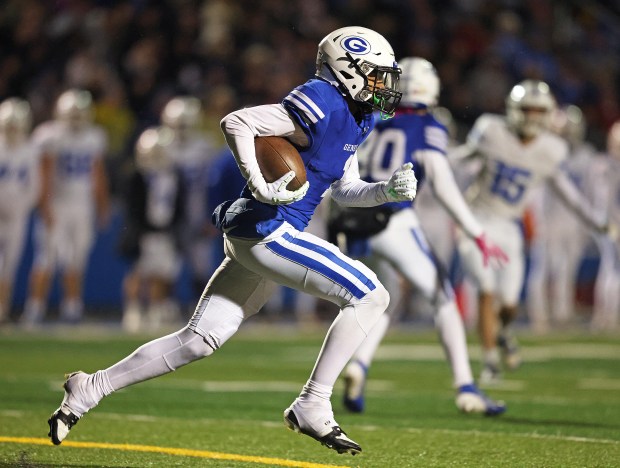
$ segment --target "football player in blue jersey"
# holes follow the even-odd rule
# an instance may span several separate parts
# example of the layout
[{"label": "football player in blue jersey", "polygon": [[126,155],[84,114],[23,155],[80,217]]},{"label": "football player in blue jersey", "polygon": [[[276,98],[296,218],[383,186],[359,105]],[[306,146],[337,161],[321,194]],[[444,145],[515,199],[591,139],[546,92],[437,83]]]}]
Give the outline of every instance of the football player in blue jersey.
[{"label": "football player in blue jersey", "polygon": [[[430,247],[411,202],[401,201],[382,205],[376,208],[364,210],[336,208],[339,216],[332,216],[331,230],[336,232],[349,246],[339,244],[344,251],[361,252],[363,261],[375,271],[387,286],[381,272],[388,268],[396,270],[428,299],[435,309],[435,320],[443,346],[452,370],[454,386],[457,390],[456,405],[461,411],[496,415],[505,412],[505,404],[488,399],[475,385],[468,356],[465,330],[455,300],[455,294],[442,266]],[[403,96],[395,118],[380,123],[359,150],[360,170],[363,179],[371,183],[382,179],[384,175],[405,164],[412,164],[420,186],[426,177],[438,200],[468,235],[475,240],[485,259],[505,261],[505,254],[486,239],[482,228],[466,204],[455,181],[446,157],[448,133],[444,125],[435,118],[431,111],[437,103],[440,89],[440,81],[433,65],[422,57],[404,58],[399,64],[402,70],[401,85]],[[392,293],[392,305],[387,313],[383,314],[346,368],[344,373],[345,387],[344,404],[351,412],[362,412],[364,408],[364,390],[368,369],[379,344],[387,330],[396,304]]]},{"label": "football player in blue jersey", "polygon": [[[61,443],[73,426],[106,395],[133,384],[168,373],[195,360],[211,355],[233,335],[244,320],[258,312],[278,283],[331,301],[341,308],[326,336],[313,371],[298,397],[283,413],[286,427],[307,435],[340,453],[360,453],[361,447],[346,435],[335,420],[330,399],[333,387],[344,367],[387,307],[389,300],[388,292],[369,268],[343,254],[334,245],[303,231],[324,194],[330,189],[332,198],[343,205],[368,207],[395,201],[411,201],[415,197],[417,182],[410,164],[395,169],[386,182],[368,183],[360,179],[356,151],[374,127],[374,110],[391,117],[401,98],[398,86],[400,72],[391,45],[378,33],[362,27],[345,27],[332,32],[321,41],[318,48],[316,77],[291,91],[281,103],[243,109],[225,116],[221,125],[228,144],[247,183],[240,197],[223,203],[214,212],[213,221],[225,234],[225,258],[208,283],[188,325],[179,331],[145,344],[120,362],[92,374],[73,372],[64,384],[65,394],[61,405],[49,418],[50,436],[55,445]],[[271,135],[285,137],[297,147],[305,165],[308,183],[293,192],[285,188],[295,174],[291,172],[268,184],[259,169],[255,154],[254,138]]]}]

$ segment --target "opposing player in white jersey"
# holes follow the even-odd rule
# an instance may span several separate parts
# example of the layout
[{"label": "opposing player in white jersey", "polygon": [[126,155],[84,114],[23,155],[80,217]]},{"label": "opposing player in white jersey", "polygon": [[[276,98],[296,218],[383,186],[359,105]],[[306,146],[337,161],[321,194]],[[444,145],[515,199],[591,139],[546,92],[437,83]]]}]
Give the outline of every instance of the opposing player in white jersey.
[{"label": "opposing player in white jersey", "polygon": [[[401,89],[404,96],[394,119],[380,122],[359,150],[360,174],[367,182],[376,182],[404,164],[412,164],[417,175],[419,185],[426,177],[437,198],[452,216],[477,243],[484,257],[504,261],[504,253],[487,241],[482,228],[470,212],[456,184],[445,154],[448,138],[446,127],[433,116],[431,110],[437,103],[441,84],[433,65],[425,59],[414,57],[399,60],[402,71]],[[430,247],[411,202],[382,204],[380,214],[389,219],[384,229],[372,234],[343,226],[341,233],[347,237],[347,243],[363,242],[368,244],[368,255],[361,258],[387,286],[388,282],[382,272],[392,267],[428,299],[434,308],[437,327],[452,370],[454,386],[457,390],[456,405],[463,411],[496,415],[505,412],[505,405],[489,399],[475,385],[469,361],[464,326],[454,299],[454,294],[445,270]],[[363,412],[365,399],[363,393],[367,373],[375,353],[389,326],[390,316],[394,314],[397,291],[390,290],[391,301],[390,314],[383,314],[355,354],[345,370],[345,387],[344,404],[352,412]],[[355,224],[361,214],[372,214],[373,210],[345,210],[339,216],[341,222]]]},{"label": "opposing player in white jersey", "polygon": [[[600,251],[600,264],[594,290],[594,304],[591,325],[592,330],[598,332],[610,332],[617,331],[620,326],[620,238],[617,232],[609,237],[601,236],[597,239]],[[610,127],[607,136],[607,157],[604,169],[599,169],[596,175],[600,184],[596,196],[597,204],[601,203],[613,227],[620,226],[620,119]]]},{"label": "opposing player in white jersey", "polygon": [[37,198],[40,183],[39,164],[39,153],[30,138],[32,119],[30,106],[28,102],[22,99],[13,97],[0,102],[0,324],[9,320],[15,273],[22,254],[29,216]]},{"label": "opposing player in white jersey", "polygon": [[[500,377],[500,358],[498,343],[502,350],[505,364],[508,368],[515,368],[521,363],[515,339],[509,327],[518,314],[519,298],[524,279],[523,236],[520,223],[532,191],[543,183],[548,183],[561,198],[590,228],[600,231],[608,229],[606,222],[595,219],[586,201],[580,194],[563,167],[568,155],[568,145],[566,141],[548,130],[555,101],[548,84],[535,80],[526,80],[513,87],[506,100],[506,116],[485,114],[478,118],[468,136],[467,142],[454,150],[454,159],[478,157],[482,161],[481,170],[467,192],[474,213],[491,239],[506,252],[511,261],[505,268],[495,271],[484,267],[484,262],[475,243],[465,235],[458,240],[458,248],[465,269],[476,282],[479,292],[479,328],[482,344],[484,365],[480,381],[490,382]],[[499,304],[500,329],[497,322],[496,300]]]},{"label": "opposing player in white jersey", "polygon": [[217,152],[218,148],[203,134],[198,131],[201,117],[201,104],[198,98],[187,96],[176,96],[166,104],[161,114],[161,123],[173,131],[175,138],[168,148],[175,163],[182,173],[186,196],[186,204],[181,243],[184,255],[191,269],[192,283],[196,294],[199,295],[213,268],[209,260],[211,251],[211,239],[208,235],[211,222],[207,207],[207,184],[209,167]]},{"label": "opposing player in white jersey", "polygon": [[[528,315],[532,329],[538,332],[545,332],[551,323],[556,326],[566,325],[575,315],[575,296],[578,268],[588,243],[592,238],[589,232],[583,224],[546,184],[539,188],[531,207],[534,220],[534,235],[530,247],[530,267],[529,271],[526,302]],[[564,168],[579,190],[595,208],[593,197],[596,186],[602,182],[594,176],[603,159],[592,145],[585,142],[586,124],[582,111],[576,106],[568,105],[555,110],[551,120],[551,130],[566,139],[569,144],[569,156],[564,164]]]},{"label": "opposing player in white jersey", "polygon": [[29,294],[21,321],[28,326],[40,322],[45,314],[50,283],[56,268],[61,268],[63,277],[63,297],[60,309],[60,320],[74,323],[81,320],[83,312],[82,285],[86,264],[94,240],[96,225],[103,228],[109,220],[109,198],[107,177],[103,159],[107,148],[107,136],[102,128],[92,123],[92,96],[87,90],[71,89],[61,94],[55,104],[55,119],[43,123],[36,128],[33,137],[42,154],[42,182],[38,221],[35,236],[35,259],[30,279]]},{"label": "opposing player in white jersey", "polygon": [[[349,359],[387,307],[389,295],[374,273],[360,262],[350,259],[330,243],[303,231],[325,193],[331,188],[331,196],[339,203],[357,206],[373,206],[390,201],[413,200],[417,182],[409,165],[399,168],[385,181],[372,184],[359,179],[356,150],[375,126],[373,109],[391,116],[402,95],[397,91],[400,71],[389,43],[378,33],[362,27],[345,27],[328,34],[318,45],[316,77],[292,90],[281,103],[247,108],[229,114],[222,121],[222,129],[247,184],[240,198],[224,202],[213,213],[214,222],[225,234],[226,257],[207,285],[188,325],[179,331],[145,344],[128,357],[106,369],[90,374],[79,372],[71,374],[65,383],[65,398],[49,420],[50,436],[55,445],[61,443],[75,423],[106,395],[133,384],[168,373],[191,362],[212,355],[233,335],[244,320],[258,312],[279,283],[336,303],[341,309],[328,332],[314,369],[299,396],[283,413],[286,427],[307,435],[340,453],[358,454],[362,448],[346,435],[335,420],[330,399],[334,384]],[[295,175],[292,170],[273,183],[267,183],[259,169],[255,153],[255,136],[283,136],[297,146],[305,165],[308,182],[293,192],[285,188]]]}]

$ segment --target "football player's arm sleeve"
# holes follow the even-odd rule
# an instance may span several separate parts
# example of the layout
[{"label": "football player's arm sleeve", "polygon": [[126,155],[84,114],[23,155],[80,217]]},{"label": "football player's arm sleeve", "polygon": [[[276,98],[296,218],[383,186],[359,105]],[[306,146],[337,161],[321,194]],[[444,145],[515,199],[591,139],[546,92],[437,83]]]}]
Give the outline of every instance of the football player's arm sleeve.
[{"label": "football player's arm sleeve", "polygon": [[277,136],[286,137],[296,144],[303,142],[307,138],[304,133],[291,117],[281,104],[271,104],[242,109],[231,113],[221,120],[221,129],[237,163],[241,173],[252,189],[264,183],[264,179],[261,173],[256,159],[254,138],[264,136]]},{"label": "football player's arm sleeve", "polygon": [[600,213],[593,209],[592,205],[588,201],[579,191],[565,171],[559,169],[550,179],[550,184],[555,193],[559,196],[566,206],[573,212],[590,228],[598,232],[604,232],[608,228],[607,219],[601,219]]},{"label": "football player's arm sleeve", "polygon": [[424,167],[425,173],[434,194],[438,200],[446,210],[470,237],[475,238],[479,237],[483,232],[483,228],[476,219],[464,199],[457,185],[452,171],[446,158],[441,152],[432,150],[425,150],[416,153],[416,158]]},{"label": "football player's arm sleeve", "polygon": [[346,207],[370,207],[379,205],[387,202],[388,200],[383,188],[386,184],[385,182],[371,183],[365,182],[360,178],[357,154],[355,152],[347,162],[343,177],[331,185],[331,198],[340,205]]}]

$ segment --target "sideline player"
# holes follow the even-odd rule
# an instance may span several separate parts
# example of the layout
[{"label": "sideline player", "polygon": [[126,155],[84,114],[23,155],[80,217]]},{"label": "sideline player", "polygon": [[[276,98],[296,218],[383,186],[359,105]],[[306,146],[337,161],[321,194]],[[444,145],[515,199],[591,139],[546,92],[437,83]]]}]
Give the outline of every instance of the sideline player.
[{"label": "sideline player", "polygon": [[174,138],[168,148],[176,166],[180,169],[186,197],[186,205],[181,234],[181,248],[190,268],[194,293],[199,296],[213,269],[210,260],[212,238],[207,235],[212,224],[207,211],[208,196],[207,185],[209,170],[218,148],[207,136],[198,131],[201,117],[201,103],[198,98],[189,96],[176,96],[166,104],[161,114],[161,121],[164,126],[172,130]]},{"label": "sideline player", "polygon": [[[297,399],[283,412],[286,427],[307,435],[340,453],[360,453],[361,447],[346,435],[334,418],[331,402],[333,386],[348,360],[387,307],[389,295],[374,273],[360,262],[350,259],[330,243],[303,231],[327,190],[338,203],[355,206],[373,206],[391,201],[411,200],[415,197],[417,181],[409,165],[398,168],[387,181],[371,184],[360,180],[356,151],[374,127],[374,109],[390,117],[402,96],[397,90],[400,72],[391,45],[379,34],[364,27],[343,27],[327,35],[318,45],[316,77],[292,90],[281,103],[247,108],[229,114],[222,121],[222,129],[247,184],[241,197],[222,203],[213,214],[214,222],[225,234],[226,257],[207,285],[188,325],[176,332],[145,344],[128,357],[106,369],[90,374],[75,371],[65,382],[65,395],[60,407],[49,418],[50,436],[55,445],[61,443],[75,423],[105,396],[127,386],[168,373],[191,362],[212,355],[233,335],[244,320],[257,313],[279,284],[318,296],[336,304],[342,309],[329,329],[312,373]],[[286,137],[298,147],[306,168],[308,183],[293,192],[285,188],[295,175],[292,170],[273,183],[267,183],[260,172],[255,154],[254,138],[269,135]]]},{"label": "sideline player", "polygon": [[138,138],[135,149],[136,169],[129,179],[126,194],[127,213],[126,227],[121,238],[122,253],[134,263],[123,281],[124,305],[122,326],[125,331],[135,333],[145,330],[157,330],[162,326],[177,323],[178,309],[172,305],[173,287],[181,267],[180,234],[185,206],[185,188],[182,182],[182,175],[176,166],[169,150],[175,135],[170,128],[164,126],[145,129]]},{"label": "sideline player", "polygon": [[[536,332],[543,333],[549,329],[550,324],[557,326],[567,325],[575,315],[575,292],[579,265],[591,237],[590,233],[580,221],[546,184],[537,189],[534,201],[530,205],[534,220],[534,235],[530,247],[530,267],[528,276],[526,305],[531,328]],[[594,176],[605,159],[599,155],[593,146],[585,141],[586,123],[582,112],[577,106],[569,105],[557,109],[553,114],[550,130],[566,139],[569,144],[569,155],[564,166],[568,174],[579,190],[590,202],[594,208],[598,209],[593,198],[596,185],[601,184],[601,179]]]},{"label": "sideline player", "polygon": [[[368,243],[368,255],[360,257],[378,276],[388,288],[389,282],[383,272],[392,267],[428,299],[434,308],[436,325],[453,374],[453,382],[457,390],[456,406],[463,411],[496,415],[505,412],[505,405],[489,399],[475,385],[469,361],[465,330],[455,302],[454,292],[443,266],[430,247],[417,215],[409,201],[383,205],[375,209],[357,210],[341,210],[336,223],[358,223],[362,230],[352,229],[346,239],[350,243]],[[440,82],[433,65],[423,58],[413,57],[398,62],[402,70],[401,89],[404,96],[393,120],[380,122],[359,151],[360,171],[364,180],[371,182],[381,180],[396,168],[408,163],[412,164],[419,184],[427,178],[435,196],[456,221],[476,242],[485,258],[501,262],[506,260],[505,255],[486,239],[483,230],[465,203],[456,183],[445,155],[448,142],[447,129],[432,115],[432,109],[437,103],[440,90]],[[375,353],[389,326],[390,318],[394,313],[397,291],[389,291],[393,301],[388,314],[383,314],[375,326],[354,355],[344,372],[345,384],[344,404],[351,412],[362,412],[364,408],[364,390],[367,372]],[[387,222],[384,228],[373,235],[363,231],[364,218],[374,214],[385,216]],[[348,231],[348,226],[342,225],[341,233]]]},{"label": "sideline player", "polygon": [[35,230],[35,259],[30,278],[29,294],[20,322],[26,326],[33,326],[41,322],[46,312],[47,301],[51,281],[57,267],[62,269],[63,298],[60,307],[60,320],[70,323],[79,323],[83,314],[83,302],[82,295],[84,271],[94,239],[96,226],[103,228],[108,224],[110,214],[108,182],[103,158],[107,149],[107,136],[102,128],[92,123],[92,98],[89,91],[78,89],[71,89],[62,93],[56,101],[54,119],[39,125],[34,132],[34,140],[41,150],[42,185],[39,206],[39,218]]},{"label": "sideline player", "polygon": [[[620,239],[617,232],[610,236],[600,236],[597,240],[601,254],[601,261],[594,289],[594,301],[593,314],[590,325],[594,332],[611,332],[616,331],[620,325]],[[601,183],[596,199],[600,201],[611,222],[614,227],[620,226],[620,119],[610,127],[607,136],[607,158],[604,170],[599,170],[598,179]]]},{"label": "sideline player", "polygon": [[[483,267],[484,260],[474,242],[466,236],[459,235],[458,248],[465,269],[476,282],[479,294],[479,330],[483,353],[483,367],[480,379],[481,383],[491,383],[500,378],[500,346],[506,369],[516,369],[521,361],[517,344],[510,326],[518,314],[519,297],[524,279],[524,242],[520,223],[533,189],[547,182],[568,207],[591,229],[601,232],[607,231],[607,224],[595,218],[588,204],[571,181],[563,167],[568,155],[568,145],[565,140],[549,131],[550,119],[556,104],[548,84],[537,80],[526,80],[513,87],[506,99],[506,116],[484,114],[478,118],[468,136],[466,143],[454,149],[453,159],[481,158],[481,169],[467,194],[474,213],[491,239],[505,251],[511,260],[505,268],[495,271]],[[497,324],[498,312],[501,323],[501,330]],[[498,301],[499,311],[495,308]]]},{"label": "sideline player", "polygon": [[30,135],[32,117],[29,102],[12,96],[0,103],[0,324],[9,320],[15,273],[22,254],[29,216],[38,196],[39,181],[39,153],[33,144]]}]

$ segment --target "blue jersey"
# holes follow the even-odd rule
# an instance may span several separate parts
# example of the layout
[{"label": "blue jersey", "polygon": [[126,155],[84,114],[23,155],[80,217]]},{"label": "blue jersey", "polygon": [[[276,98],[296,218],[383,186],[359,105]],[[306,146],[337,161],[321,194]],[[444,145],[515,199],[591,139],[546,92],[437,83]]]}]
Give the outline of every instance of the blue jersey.
[{"label": "blue jersey", "polygon": [[[377,182],[389,179],[393,172],[406,163],[411,162],[418,182],[418,191],[423,184],[425,177],[424,169],[416,158],[417,153],[429,150],[440,152],[445,157],[448,139],[447,129],[431,113],[417,114],[407,112],[385,121],[378,123],[370,139],[363,145],[358,154],[360,165],[360,174],[363,180],[370,182]],[[413,204],[408,201],[387,203],[394,211],[409,207]]]},{"label": "blue jersey", "polygon": [[309,144],[308,148],[297,148],[304,162],[309,188],[304,198],[288,205],[271,205],[256,201],[246,185],[239,199],[227,202],[219,207],[214,214],[214,221],[219,228],[233,236],[245,238],[262,238],[272,233],[286,221],[300,231],[304,230],[327,189],[336,181],[343,177],[346,163],[374,127],[374,118],[372,114],[365,115],[361,121],[357,122],[351,112],[345,99],[334,85],[320,79],[312,79],[287,94],[282,103],[295,121],[302,127],[308,138]]}]

